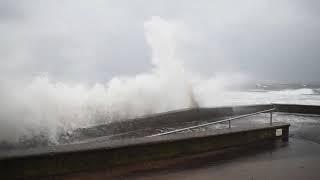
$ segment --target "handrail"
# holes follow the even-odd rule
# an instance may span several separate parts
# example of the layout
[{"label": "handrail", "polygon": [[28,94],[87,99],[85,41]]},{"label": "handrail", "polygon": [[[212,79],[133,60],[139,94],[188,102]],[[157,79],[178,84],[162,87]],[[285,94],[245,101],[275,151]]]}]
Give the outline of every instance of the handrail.
[{"label": "handrail", "polygon": [[153,137],[165,135],[171,134],[188,130],[193,129],[210,125],[220,123],[227,122],[228,120],[229,124],[229,128],[231,128],[231,121],[234,120],[243,118],[253,116],[258,114],[270,112],[270,125],[272,125],[272,112],[276,110],[276,108],[271,108],[273,109],[270,109],[253,113],[242,115],[235,117],[228,118],[226,119],[213,122],[203,124],[189,127],[178,129],[175,130],[162,133],[160,133],[148,136],[146,137]]}]

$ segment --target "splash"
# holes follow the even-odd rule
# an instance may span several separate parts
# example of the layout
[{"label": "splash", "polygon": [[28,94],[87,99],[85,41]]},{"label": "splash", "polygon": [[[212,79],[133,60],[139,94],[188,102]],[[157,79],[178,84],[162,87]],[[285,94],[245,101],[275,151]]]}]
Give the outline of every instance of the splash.
[{"label": "splash", "polygon": [[96,84],[90,87],[84,84],[69,84],[62,82],[53,82],[46,76],[38,76],[25,86],[12,88],[6,93],[2,93],[3,98],[7,104],[2,104],[2,108],[0,114],[0,141],[19,141],[21,138],[26,139],[39,135],[45,136],[52,142],[56,142],[57,136],[62,133],[68,132],[78,128],[107,123],[113,121],[154,113],[197,106],[192,85],[186,72],[183,62],[179,60],[176,54],[176,47],[178,46],[176,38],[180,30],[177,23],[165,21],[159,17],[153,17],[144,24],[146,40],[152,51],[152,61],[153,67],[150,72],[142,73],[132,77],[115,77],[105,84]]},{"label": "splash", "polygon": [[83,83],[75,84],[53,81],[46,75],[38,76],[28,83],[21,83],[5,82],[0,76],[0,107],[0,142],[25,142],[36,137],[46,143],[57,143],[59,135],[71,132],[76,129],[100,124],[104,124],[114,121],[119,121],[143,115],[200,106],[217,106],[250,104],[275,103],[320,104],[319,89],[310,89],[306,88],[295,90],[248,92],[227,90],[230,85],[236,85],[247,81],[246,77],[236,75],[224,74],[209,78],[203,76],[190,70],[181,58],[179,50],[181,43],[179,37],[185,30],[181,23],[173,21],[167,21],[159,17],[153,17],[144,23],[146,41],[150,47],[152,52],[151,62],[153,66],[150,71],[127,77],[123,76],[115,77],[104,84],[98,83],[92,86]]}]

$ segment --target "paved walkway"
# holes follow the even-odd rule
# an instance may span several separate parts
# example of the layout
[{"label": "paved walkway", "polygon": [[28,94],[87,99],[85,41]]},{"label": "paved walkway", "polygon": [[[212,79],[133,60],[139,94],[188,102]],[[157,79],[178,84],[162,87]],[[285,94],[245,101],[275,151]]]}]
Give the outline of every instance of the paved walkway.
[{"label": "paved walkway", "polygon": [[[279,114],[275,116],[275,121],[284,121],[291,124],[291,136],[288,143],[283,143],[279,146],[275,148],[267,148],[264,150],[258,149],[238,157],[218,162],[209,160],[201,165],[197,165],[184,168],[176,168],[166,169],[159,171],[148,172],[136,174],[120,178],[124,179],[149,180],[171,179],[178,180],[210,180],[217,179],[221,180],[228,179],[232,180],[239,179],[249,179],[247,180],[258,179],[268,180],[271,179],[279,179],[302,180],[300,179],[316,180],[320,179],[320,117],[307,117],[288,115],[283,115]],[[254,118],[246,119],[245,124],[249,121],[262,122],[267,119],[267,115],[261,115],[260,119]]]},{"label": "paved walkway", "polygon": [[320,179],[320,173],[319,169],[320,161],[320,146],[319,144],[301,139],[291,138],[289,143],[286,145],[275,149],[262,152],[258,152],[233,159],[217,162],[211,162],[209,161],[197,167],[186,168],[182,169],[172,169],[162,170],[158,172],[152,172],[133,175],[134,176],[123,177],[123,179],[160,180],[166,179],[185,180],[197,180],[228,179],[232,180],[237,179],[291,179],[300,179],[316,180]]}]

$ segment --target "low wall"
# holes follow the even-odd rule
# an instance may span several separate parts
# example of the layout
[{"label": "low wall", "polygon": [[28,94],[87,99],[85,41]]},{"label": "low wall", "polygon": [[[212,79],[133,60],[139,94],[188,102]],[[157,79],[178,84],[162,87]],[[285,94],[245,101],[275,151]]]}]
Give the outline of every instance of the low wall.
[{"label": "low wall", "polygon": [[320,106],[310,105],[304,105],[286,104],[275,104],[276,110],[278,112],[290,113],[305,114],[309,114],[320,115]]},{"label": "low wall", "polygon": [[202,120],[203,121],[209,119],[219,118],[227,116],[233,116],[233,111],[232,107],[221,107],[219,108],[200,108],[188,109],[163,113],[156,114],[138,118],[119,121],[115,121],[111,123],[106,124],[77,130],[73,133],[73,137],[68,137],[67,141],[71,141],[74,139],[81,140],[87,139],[88,137],[92,138],[117,134],[144,129],[148,129],[149,128],[154,129],[155,127],[160,128],[169,127],[173,127],[182,123],[187,123],[189,122]]},{"label": "low wall", "polygon": [[[285,140],[288,138],[289,124],[283,123],[275,123],[271,126],[268,124],[258,126],[254,128],[237,128],[225,129],[214,131],[197,133],[179,134],[172,136],[168,136],[149,138],[142,138],[133,140],[119,141],[110,143],[71,145],[54,147],[54,149],[46,150],[33,151],[28,154],[16,154],[0,159],[0,179],[51,177],[59,175],[62,177],[67,174],[81,172],[87,172],[100,170],[107,171],[113,168],[133,164],[175,158],[188,155],[223,149],[228,147],[239,146],[272,139],[281,138]],[[281,137],[276,137],[276,129],[282,129],[283,133]]]},{"label": "low wall", "polygon": [[124,133],[126,132],[135,131],[142,129],[146,129],[150,128],[153,129],[156,127],[158,128],[173,127],[181,125],[182,123],[186,123],[194,121],[204,121],[208,120],[213,121],[218,120],[225,117],[245,114],[252,113],[269,109],[275,107],[270,104],[268,105],[252,105],[244,106],[226,107],[204,108],[198,108],[182,110],[156,114],[138,118],[112,122],[105,125],[101,125],[88,128],[80,129],[74,132],[73,133],[73,137],[68,137],[65,141],[73,141],[73,139],[82,140],[89,138],[105,136]]},{"label": "low wall", "polygon": [[110,134],[116,134],[131,131],[137,130],[140,128],[157,127],[161,127],[170,125],[171,126],[177,124],[194,121],[205,120],[237,115],[246,114],[264,110],[273,108],[272,104],[266,105],[255,105],[227,107],[203,108],[197,108],[182,110],[161,113],[133,119],[128,119],[126,120],[113,122],[106,125],[101,125],[91,128],[95,130],[98,126],[100,130],[107,129]]}]

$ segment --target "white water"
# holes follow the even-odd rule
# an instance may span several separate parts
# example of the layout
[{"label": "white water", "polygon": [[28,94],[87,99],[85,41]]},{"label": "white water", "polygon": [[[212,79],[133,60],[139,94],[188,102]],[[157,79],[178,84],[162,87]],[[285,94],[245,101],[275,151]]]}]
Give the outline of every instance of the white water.
[{"label": "white water", "polygon": [[[320,96],[312,93],[314,91],[311,89],[291,89],[293,90],[270,91],[253,92],[249,91],[248,92],[238,91],[228,91],[220,92],[219,96],[215,97],[215,101],[216,102],[210,101],[209,99],[205,100],[205,97],[211,93],[204,94],[202,94],[203,100],[202,106],[208,106],[206,107],[215,106],[241,105],[248,104],[265,104],[272,103],[295,104],[316,105],[320,105]],[[214,103],[219,102],[218,104]]]},{"label": "white water", "polygon": [[62,82],[53,82],[46,76],[37,77],[28,84],[16,86],[5,84],[1,94],[0,127],[0,140],[18,141],[20,137],[25,136],[31,137],[38,134],[43,133],[47,134],[53,142],[59,133],[75,129],[81,127],[85,127],[111,121],[134,117],[142,115],[190,107],[194,105],[193,93],[192,87],[185,72],[182,62],[175,58],[175,53],[177,44],[175,38],[178,32],[178,28],[176,24],[165,21],[158,17],[153,17],[144,24],[146,39],[152,50],[152,63],[154,67],[148,72],[139,74],[132,77],[115,77],[105,84],[97,84],[90,87],[84,84],[70,84]]},{"label": "white water", "polygon": [[44,133],[54,142],[60,132],[71,131],[76,128],[85,127],[148,114],[192,107],[196,105],[205,106],[217,106],[247,104],[254,104],[278,102],[283,103],[316,104],[320,104],[320,98],[315,95],[305,95],[312,94],[312,89],[260,92],[245,92],[227,91],[226,88],[231,84],[240,83],[245,79],[237,76],[229,76],[210,78],[202,78],[200,74],[189,71],[177,54],[177,49],[181,43],[177,37],[183,30],[179,23],[164,20],[159,17],[153,17],[144,24],[146,40],[151,48],[153,69],[147,72],[130,77],[115,77],[107,83],[90,86],[83,84],[70,84],[63,82],[53,82],[46,76],[38,76],[29,83],[25,83],[15,86],[9,83],[3,83],[0,95],[0,137],[0,141],[18,141],[22,136],[30,137]]}]

